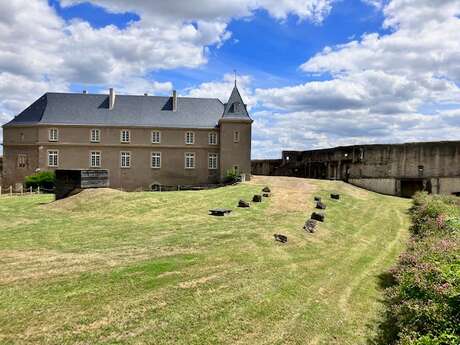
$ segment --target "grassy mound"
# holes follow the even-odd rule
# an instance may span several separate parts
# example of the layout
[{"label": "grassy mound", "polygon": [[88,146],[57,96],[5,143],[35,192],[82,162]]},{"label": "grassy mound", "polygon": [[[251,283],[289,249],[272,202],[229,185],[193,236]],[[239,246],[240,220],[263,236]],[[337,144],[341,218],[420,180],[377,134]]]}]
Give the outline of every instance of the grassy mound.
[{"label": "grassy mound", "polygon": [[[0,199],[0,343],[33,344],[276,344],[364,344],[376,334],[376,320],[383,311],[377,275],[389,268],[402,250],[408,234],[407,200],[374,194],[337,182],[272,177],[256,179],[248,183],[213,190],[154,193],[121,193],[108,191],[86,192],[62,202],[52,202],[52,197],[44,195]],[[326,220],[314,235],[303,231],[302,226],[313,210],[313,195],[320,195],[327,204]],[[239,199],[249,200],[267,184],[272,189],[272,197],[247,209],[235,208]],[[207,210],[217,207],[230,208],[234,211],[226,217],[210,217]],[[273,241],[273,233],[288,235],[288,244]],[[336,191],[341,193],[341,201],[330,201],[329,194]]]}]

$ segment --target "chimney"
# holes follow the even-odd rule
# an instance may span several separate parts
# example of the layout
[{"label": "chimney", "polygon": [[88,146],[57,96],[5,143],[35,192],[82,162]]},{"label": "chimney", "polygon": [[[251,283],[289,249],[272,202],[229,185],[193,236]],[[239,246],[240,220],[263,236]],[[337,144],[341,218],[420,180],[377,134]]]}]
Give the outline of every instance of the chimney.
[{"label": "chimney", "polygon": [[176,90],[173,90],[172,103],[172,111],[175,112],[177,111],[177,94]]},{"label": "chimney", "polygon": [[113,88],[110,88],[109,91],[109,110],[113,109],[115,104],[115,92]]},{"label": "chimney", "polygon": [[144,96],[148,96],[148,93],[144,93]]},{"label": "chimney", "polygon": [[87,94],[87,90],[83,90],[83,94]]}]

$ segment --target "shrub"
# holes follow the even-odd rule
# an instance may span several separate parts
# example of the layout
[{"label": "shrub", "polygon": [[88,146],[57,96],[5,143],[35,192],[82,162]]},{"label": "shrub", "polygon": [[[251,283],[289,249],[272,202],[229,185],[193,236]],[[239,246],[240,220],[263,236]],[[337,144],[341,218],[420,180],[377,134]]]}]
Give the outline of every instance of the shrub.
[{"label": "shrub", "polygon": [[225,178],[225,182],[228,183],[235,183],[239,181],[240,181],[240,174],[233,170],[228,170]]},{"label": "shrub", "polygon": [[406,252],[401,255],[397,266],[389,271],[394,285],[385,289],[385,299],[387,319],[385,325],[391,324],[392,328],[382,328],[380,338],[384,344],[417,345],[443,345],[460,344],[460,212],[456,198],[441,196],[431,196],[426,193],[418,193],[414,198],[414,204],[411,209],[412,225],[411,229],[412,235],[409,241]]},{"label": "shrub", "polygon": [[45,171],[43,172],[39,172],[32,175],[26,177],[25,179],[26,189],[31,187],[36,190],[39,186],[41,190],[50,190],[54,189],[55,185],[55,176],[54,172]]}]

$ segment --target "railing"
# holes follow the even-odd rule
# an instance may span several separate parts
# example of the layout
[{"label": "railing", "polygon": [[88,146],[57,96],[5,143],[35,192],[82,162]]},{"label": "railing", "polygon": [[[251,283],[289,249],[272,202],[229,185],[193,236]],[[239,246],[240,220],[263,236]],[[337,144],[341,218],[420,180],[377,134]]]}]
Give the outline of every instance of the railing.
[{"label": "railing", "polygon": [[9,187],[5,189],[0,186],[0,197],[5,196],[21,196],[37,194],[40,194],[44,191],[39,188],[38,186],[35,190],[31,187],[27,188],[25,188],[22,184],[20,188],[13,188],[13,186],[9,186]]}]

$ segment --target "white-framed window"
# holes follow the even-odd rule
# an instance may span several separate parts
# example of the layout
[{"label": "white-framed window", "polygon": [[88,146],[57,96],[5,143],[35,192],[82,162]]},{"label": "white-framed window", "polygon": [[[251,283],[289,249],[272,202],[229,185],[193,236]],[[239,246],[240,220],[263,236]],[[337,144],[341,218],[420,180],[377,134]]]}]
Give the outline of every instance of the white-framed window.
[{"label": "white-framed window", "polygon": [[157,144],[161,143],[161,132],[159,131],[152,131],[151,135],[151,139],[152,143]]},{"label": "white-framed window", "polygon": [[187,153],[185,153],[185,169],[195,169],[195,153],[189,152]]},{"label": "white-framed window", "polygon": [[120,135],[120,141],[123,143],[130,143],[131,139],[130,130],[121,130]]},{"label": "white-framed window", "polygon": [[124,152],[120,152],[120,167],[123,168],[130,168],[131,166],[131,152],[130,152],[122,151]]},{"label": "white-framed window", "polygon": [[236,144],[237,143],[240,141],[240,132],[238,131],[234,131],[233,140]]},{"label": "white-framed window", "polygon": [[59,151],[57,150],[48,150],[47,153],[48,163],[48,167],[58,167],[59,163]]},{"label": "white-framed window", "polygon": [[100,129],[91,129],[90,134],[90,141],[94,143],[97,143],[101,141],[101,134]]},{"label": "white-framed window", "polygon": [[52,142],[57,142],[59,139],[59,133],[57,128],[50,128],[49,131],[49,141]]},{"label": "white-framed window", "polygon": [[194,144],[195,140],[195,133],[190,131],[189,131],[185,133],[185,144],[191,145],[189,144]]},{"label": "white-framed window", "polygon": [[161,167],[161,153],[159,152],[152,152],[151,155],[151,167],[155,169],[160,169]]},{"label": "white-framed window", "polygon": [[218,139],[217,132],[209,132],[208,137],[208,144],[211,145],[217,145],[218,143]]},{"label": "white-framed window", "polygon": [[210,169],[214,170],[218,168],[218,154],[216,153],[208,153],[208,169]]},{"label": "white-framed window", "polygon": [[90,167],[93,168],[99,168],[101,167],[101,163],[102,155],[100,151],[91,151],[90,154]]},{"label": "white-framed window", "polygon": [[27,155],[25,154],[18,154],[17,160],[17,164],[18,168],[23,168],[27,167],[28,159]]}]

